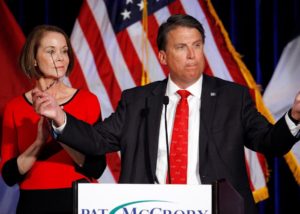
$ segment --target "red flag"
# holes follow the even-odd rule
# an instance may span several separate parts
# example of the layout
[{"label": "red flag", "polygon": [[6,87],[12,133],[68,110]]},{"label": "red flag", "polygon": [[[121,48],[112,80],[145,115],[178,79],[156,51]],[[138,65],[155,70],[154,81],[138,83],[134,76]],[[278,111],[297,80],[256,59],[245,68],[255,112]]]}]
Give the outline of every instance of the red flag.
[{"label": "red flag", "polygon": [[[1,67],[0,72],[0,78],[1,82],[0,87],[0,119],[1,123],[0,128],[0,136],[2,136],[2,121],[4,106],[8,100],[24,92],[30,88],[30,83],[26,77],[21,71],[18,65],[18,60],[21,49],[25,41],[25,38],[20,28],[3,0],[0,0],[0,63]],[[15,186],[9,189],[3,182],[2,178],[0,178],[0,209],[2,213],[15,213],[16,206],[18,195],[18,186]]]},{"label": "red flag", "polygon": [[[138,1],[128,0],[109,1],[99,0],[84,0],[80,13],[77,19],[72,33],[71,40],[78,62],[75,73],[77,77],[81,76],[81,82],[83,86],[87,86],[93,93],[97,95],[101,104],[101,110],[104,118],[110,115],[115,109],[122,90],[143,84],[145,74],[149,82],[164,79],[168,74],[168,70],[160,64],[157,58],[158,50],[156,46],[156,39],[158,28],[170,15],[180,13],[190,14],[203,23],[206,33],[205,55],[207,63],[205,73],[227,80],[236,82],[247,86],[251,89],[258,108],[263,114],[267,114],[261,100],[261,96],[251,75],[234,49],[222,24],[209,1],[199,0]],[[245,159],[248,167],[249,181],[256,201],[260,201],[268,197],[268,192],[266,186],[266,163],[264,157],[245,149]],[[120,159],[117,153],[108,161],[109,168],[101,178],[101,181],[116,182],[119,174]],[[79,85],[78,79],[71,75],[69,83]]]},{"label": "red flag", "polygon": [[18,60],[21,49],[25,41],[25,38],[22,31],[15,20],[15,19],[9,10],[4,1],[0,0],[0,24],[1,28],[0,33],[0,63],[1,67],[0,72],[0,78],[1,82],[0,87],[0,113],[2,119],[3,110],[5,103],[10,99],[15,96],[19,95],[25,91],[25,90],[30,88],[30,83],[26,77],[21,71],[18,65]]}]

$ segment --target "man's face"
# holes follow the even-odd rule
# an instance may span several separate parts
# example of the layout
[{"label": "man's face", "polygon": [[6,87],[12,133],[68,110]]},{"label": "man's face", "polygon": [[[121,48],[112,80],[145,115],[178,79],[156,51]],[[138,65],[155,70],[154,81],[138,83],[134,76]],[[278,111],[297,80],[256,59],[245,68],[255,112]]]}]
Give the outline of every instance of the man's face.
[{"label": "man's face", "polygon": [[166,39],[166,46],[165,51],[161,50],[159,53],[159,59],[161,63],[168,66],[170,70],[170,76],[177,86],[181,88],[186,88],[196,82],[200,77],[203,71],[205,66],[205,62],[203,50],[203,39],[200,33],[197,29],[193,28],[183,27],[180,26],[168,32]]}]

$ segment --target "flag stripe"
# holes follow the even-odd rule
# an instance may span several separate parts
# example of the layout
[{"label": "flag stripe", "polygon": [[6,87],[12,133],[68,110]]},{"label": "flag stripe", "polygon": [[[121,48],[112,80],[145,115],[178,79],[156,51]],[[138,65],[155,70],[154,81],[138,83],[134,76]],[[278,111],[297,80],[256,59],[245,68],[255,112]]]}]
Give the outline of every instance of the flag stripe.
[{"label": "flag stripe", "polygon": [[[164,79],[165,75],[155,54],[151,45],[148,40],[147,42],[148,50],[148,59],[150,63],[148,65],[149,67],[148,72],[151,81],[160,80]],[[141,22],[136,22],[136,23],[132,25],[127,28],[129,34],[133,41],[135,41],[133,44],[136,51],[137,51],[140,61],[143,61],[143,56],[147,56],[145,55],[147,54],[142,52],[143,48],[142,40],[140,35],[142,31],[143,28]]]},{"label": "flag stripe", "polygon": [[180,1],[174,1],[174,2],[170,4],[168,8],[169,8],[171,14],[186,14],[186,12],[183,7]]},{"label": "flag stripe", "polygon": [[118,81],[114,72],[114,69],[111,64],[107,54],[108,52],[104,51],[106,48],[101,34],[96,22],[95,18],[91,12],[92,12],[87,4],[83,9],[87,10],[80,14],[78,19],[83,32],[85,36],[93,56],[94,62],[97,68],[98,75],[99,75],[105,87],[106,91],[114,93],[112,94],[108,94],[113,107],[115,109],[117,105],[118,101],[118,97],[120,97],[121,91],[120,86],[120,82]]},{"label": "flag stripe", "polygon": [[164,7],[162,8],[156,12],[155,11],[154,15],[159,26],[164,22],[168,19],[167,18],[171,15],[169,8],[170,7]]},{"label": "flag stripe", "polygon": [[[156,43],[156,39],[158,31],[159,25],[155,17],[155,15],[151,15],[149,16],[148,17],[148,24],[150,27],[148,33],[148,38],[151,45],[153,49],[155,57],[156,56],[158,55],[158,49]],[[169,72],[167,68],[167,67],[163,66],[165,67],[161,67],[163,70],[164,75],[167,76]]]},{"label": "flag stripe", "polygon": [[[85,79],[86,79],[90,89],[98,98],[101,102],[101,113],[104,118],[108,116],[113,111],[113,107],[110,101],[110,99],[102,82],[98,75],[98,72],[94,60],[93,54],[92,54],[86,39],[82,31],[78,21],[76,21],[71,38],[71,42],[81,68],[84,72]],[[75,67],[70,79],[72,79],[72,76],[75,71],[76,67]]]},{"label": "flag stripe", "polygon": [[75,54],[74,61],[74,71],[73,69],[72,74],[68,79],[72,86],[76,88],[82,88],[87,89],[89,88],[84,75],[80,66],[77,58]]},{"label": "flag stripe", "polygon": [[114,182],[118,182],[119,176],[120,176],[121,164],[120,158],[117,152],[112,153],[106,154],[106,158],[108,167],[109,167],[110,171],[114,178]]},{"label": "flag stripe", "polygon": [[[264,174],[260,166],[260,163],[258,157],[254,155],[252,155],[252,151],[246,148],[245,149],[246,158],[248,162],[247,167],[250,168],[250,176],[251,177],[250,181],[252,188],[252,190],[261,188],[265,185],[264,180]],[[259,173],[251,173],[253,171],[251,168],[254,168],[256,171],[259,170]]]},{"label": "flag stripe", "polygon": [[[224,37],[222,34],[220,27],[219,28],[217,24],[216,26],[216,21],[211,21],[215,19],[212,18],[208,18],[206,19],[210,29],[212,30],[212,36],[216,42],[218,46],[219,52],[221,56],[222,59],[225,59],[224,62],[227,68],[228,74],[229,72],[231,76],[233,81],[239,83],[243,85],[247,85],[241,72],[239,67],[235,61],[234,60],[231,53],[229,52],[228,48],[229,48],[226,44]],[[199,1],[199,3],[203,9],[203,14],[204,12],[206,17],[210,17],[212,16],[207,6],[208,5],[203,3],[205,2]]]},{"label": "flag stripe", "polygon": [[205,62],[206,64],[205,68],[204,73],[208,75],[213,76],[213,73],[211,69],[207,60],[207,58],[205,58]]},{"label": "flag stripe", "polygon": [[[102,52],[105,52],[111,63],[112,69],[108,71],[113,71],[122,91],[123,90],[130,88],[134,86],[134,82],[127,67],[123,57],[122,52],[121,52],[112,27],[110,23],[109,17],[106,10],[106,4],[102,1],[94,1],[90,0],[88,2],[92,12],[93,16],[97,24],[97,26],[101,34],[101,38],[103,39],[103,48],[105,49],[99,49],[99,47],[95,46],[99,51],[99,54],[103,50]],[[116,59],[118,59],[118,63],[114,63]],[[113,88],[110,89],[114,90]]]},{"label": "flag stripe", "polygon": [[123,31],[118,33],[116,38],[117,38],[119,44],[126,63],[130,72],[132,77],[133,77],[135,85],[140,85],[141,81],[142,71],[142,64],[138,57],[138,55],[132,43],[131,37],[128,34],[127,30],[125,30]]}]

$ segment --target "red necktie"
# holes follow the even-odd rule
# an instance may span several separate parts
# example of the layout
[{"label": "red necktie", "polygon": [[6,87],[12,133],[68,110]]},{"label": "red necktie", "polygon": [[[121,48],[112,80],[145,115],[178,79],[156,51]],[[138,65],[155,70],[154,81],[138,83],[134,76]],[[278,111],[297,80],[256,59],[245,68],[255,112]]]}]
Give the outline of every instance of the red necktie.
[{"label": "red necktie", "polygon": [[186,184],[187,180],[187,165],[188,159],[187,161],[188,143],[188,125],[189,109],[188,105],[187,98],[190,94],[190,92],[183,90],[178,90],[177,92],[181,97],[177,105],[175,117],[174,122],[172,137],[170,152],[170,166],[171,184]]}]

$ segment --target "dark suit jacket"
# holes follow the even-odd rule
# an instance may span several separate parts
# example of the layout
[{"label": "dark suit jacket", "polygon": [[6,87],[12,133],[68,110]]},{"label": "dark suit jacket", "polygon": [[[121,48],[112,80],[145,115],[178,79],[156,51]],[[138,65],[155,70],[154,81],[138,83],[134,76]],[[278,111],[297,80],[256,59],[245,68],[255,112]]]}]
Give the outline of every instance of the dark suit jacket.
[{"label": "dark suit jacket", "polygon": [[[247,88],[236,84],[213,77],[203,75],[203,87],[201,97],[200,122],[200,163],[199,172],[202,183],[209,184],[219,179],[225,178],[244,197],[246,213],[255,213],[255,206],[248,181],[245,164],[244,146],[256,151],[267,154],[282,155],[289,151],[297,139],[292,136],[283,117],[273,126],[256,110]],[[108,152],[121,151],[121,168],[120,183],[154,183],[157,157],[160,122],[164,96],[166,90],[167,80],[152,83],[146,86],[129,89],[124,91],[115,113],[93,128],[89,125],[75,119],[71,115],[67,115],[67,124],[59,140],[64,143],[87,154],[104,154]]]}]

